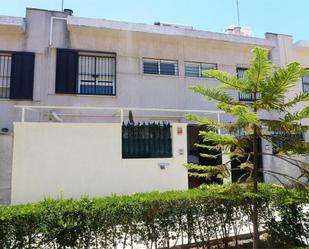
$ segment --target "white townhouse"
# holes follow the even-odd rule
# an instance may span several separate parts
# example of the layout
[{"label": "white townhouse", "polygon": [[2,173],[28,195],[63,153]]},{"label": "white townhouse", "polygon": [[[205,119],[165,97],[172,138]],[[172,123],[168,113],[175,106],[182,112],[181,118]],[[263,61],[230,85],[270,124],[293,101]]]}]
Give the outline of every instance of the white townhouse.
[{"label": "white townhouse", "polygon": [[[47,196],[63,195],[69,197],[77,197],[82,194],[99,195],[130,193],[140,191],[183,189],[200,185],[199,179],[188,179],[186,170],[181,165],[186,162],[206,163],[198,155],[198,150],[194,145],[198,140],[197,134],[199,127],[189,123],[182,117],[187,110],[199,112],[204,115],[219,118],[223,122],[228,121],[226,116],[218,111],[215,104],[187,90],[189,85],[217,86],[218,82],[202,75],[201,71],[214,68],[236,74],[240,77],[248,66],[251,56],[251,49],[258,46],[269,48],[272,62],[281,66],[293,61],[298,61],[305,67],[309,67],[309,41],[294,42],[292,36],[272,33],[266,33],[263,39],[236,34],[218,33],[197,30],[190,26],[156,23],[152,25],[72,16],[70,9],[63,12],[28,8],[25,17],[0,16],[0,202],[5,204],[35,201]],[[128,110],[132,110],[135,121],[146,122],[166,122],[156,130],[145,125],[138,131],[145,144],[130,144],[130,128],[122,128],[122,122],[128,120]],[[290,98],[301,91],[309,91],[309,77],[304,77],[290,94]],[[273,158],[260,158],[263,167],[281,167]],[[251,101],[251,95],[233,95],[241,101]],[[261,140],[260,150],[271,150],[271,145]],[[150,141],[153,133],[160,134],[159,141]],[[270,176],[264,176],[263,181],[275,181]],[[130,147],[139,147],[138,151],[130,151]],[[16,105],[29,107],[16,109]],[[236,180],[237,175],[233,175],[230,180]]]}]

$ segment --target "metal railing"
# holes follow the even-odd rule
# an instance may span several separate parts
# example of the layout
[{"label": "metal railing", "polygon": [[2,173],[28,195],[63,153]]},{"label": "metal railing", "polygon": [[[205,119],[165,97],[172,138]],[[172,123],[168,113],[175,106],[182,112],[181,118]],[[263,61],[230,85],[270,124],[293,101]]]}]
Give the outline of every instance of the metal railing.
[{"label": "metal railing", "polygon": [[[253,101],[254,99],[254,97],[252,93],[243,93],[239,92],[239,101]],[[258,92],[257,97],[257,99],[260,99],[260,95]]]},{"label": "metal railing", "polygon": [[121,125],[124,121],[124,112],[135,111],[158,112],[176,113],[180,113],[184,114],[189,113],[193,113],[210,114],[214,115],[219,123],[221,119],[220,115],[224,113],[223,111],[215,110],[204,110],[176,109],[170,109],[148,108],[126,107],[98,107],[76,106],[49,106],[29,105],[15,105],[14,107],[18,109],[21,109],[21,122],[25,122],[26,112],[27,111],[50,110],[50,111],[65,110],[95,110],[116,111],[119,117],[120,117],[120,121]]}]

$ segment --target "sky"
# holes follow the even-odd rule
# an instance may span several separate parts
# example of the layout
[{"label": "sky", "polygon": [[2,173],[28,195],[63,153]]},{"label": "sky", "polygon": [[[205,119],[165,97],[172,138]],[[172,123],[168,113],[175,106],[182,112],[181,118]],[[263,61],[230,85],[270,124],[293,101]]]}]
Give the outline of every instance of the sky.
[{"label": "sky", "polygon": [[[99,18],[151,24],[157,21],[170,23],[191,25],[196,29],[218,32],[222,32],[229,26],[233,24],[237,24],[237,15],[236,0],[64,0],[64,8],[69,8],[73,10],[75,16]],[[264,37],[265,32],[279,33],[292,35],[295,41],[300,40],[309,40],[309,31],[308,27],[309,21],[309,0],[239,0],[240,18],[240,22],[241,26],[251,27],[254,37]],[[52,10],[61,10],[62,0],[0,0],[0,15],[21,16],[25,16],[25,8],[28,7],[40,8]]]}]

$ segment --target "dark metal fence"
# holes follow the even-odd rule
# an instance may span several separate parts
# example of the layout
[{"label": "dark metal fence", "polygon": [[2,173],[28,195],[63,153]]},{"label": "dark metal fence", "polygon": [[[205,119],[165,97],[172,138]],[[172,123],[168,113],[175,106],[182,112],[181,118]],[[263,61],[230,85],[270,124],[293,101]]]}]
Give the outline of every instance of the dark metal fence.
[{"label": "dark metal fence", "polygon": [[123,124],[122,129],[122,158],[167,158],[172,157],[172,146],[171,131],[171,127],[169,123],[157,123],[139,124],[141,123],[135,124],[127,123],[129,124]]}]

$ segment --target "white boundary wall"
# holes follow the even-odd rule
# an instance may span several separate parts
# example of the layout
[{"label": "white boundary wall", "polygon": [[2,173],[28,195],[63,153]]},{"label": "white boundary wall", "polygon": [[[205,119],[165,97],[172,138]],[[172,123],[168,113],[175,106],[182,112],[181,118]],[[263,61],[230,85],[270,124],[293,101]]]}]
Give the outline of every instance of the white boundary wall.
[{"label": "white boundary wall", "polygon": [[[120,194],[149,191],[163,191],[175,189],[188,189],[188,184],[187,170],[182,166],[187,160],[186,124],[172,123],[173,158],[153,159],[122,159],[121,148],[121,124],[88,124],[66,123],[14,123],[14,138],[11,204],[24,203],[38,201],[45,197],[78,197],[82,195],[101,196],[109,195],[113,193]],[[160,163],[167,164],[166,169],[160,169]],[[182,134],[177,134],[177,129],[182,128]]]},{"label": "white boundary wall", "polygon": [[10,203],[11,185],[11,171],[12,159],[13,139],[13,135],[9,133],[0,133],[0,204],[4,204],[6,205]]}]

